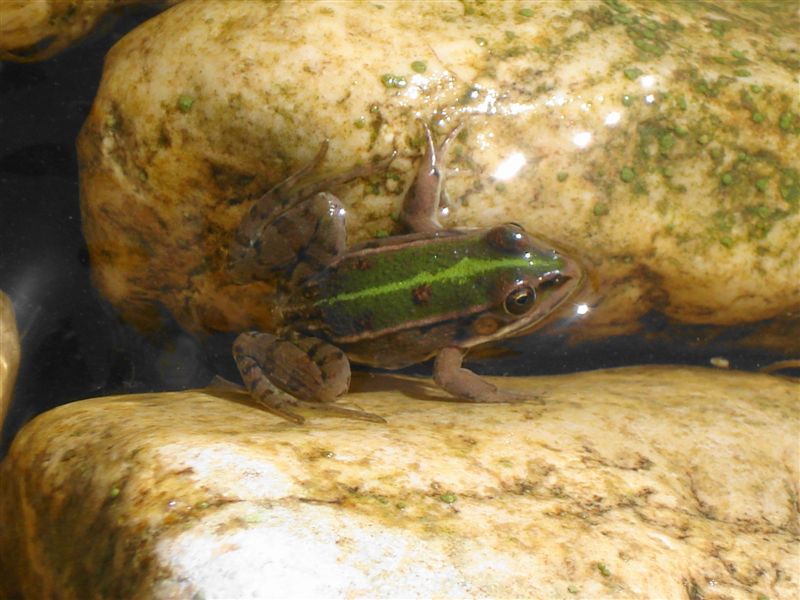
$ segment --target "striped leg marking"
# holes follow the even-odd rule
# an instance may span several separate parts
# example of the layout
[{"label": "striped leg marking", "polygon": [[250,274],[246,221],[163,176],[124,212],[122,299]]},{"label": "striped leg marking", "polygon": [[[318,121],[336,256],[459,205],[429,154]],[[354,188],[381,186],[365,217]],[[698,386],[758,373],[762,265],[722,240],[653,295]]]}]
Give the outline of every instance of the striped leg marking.
[{"label": "striped leg marking", "polygon": [[304,418],[291,411],[289,407],[301,407],[314,409],[333,416],[339,416],[377,422],[385,422],[381,417],[361,411],[337,406],[332,403],[348,391],[350,380],[350,371],[348,359],[339,349],[317,338],[305,337],[292,341],[285,340],[268,333],[249,332],[238,335],[233,348],[233,355],[245,385],[252,396],[269,411],[288,420],[300,424],[304,423]]}]

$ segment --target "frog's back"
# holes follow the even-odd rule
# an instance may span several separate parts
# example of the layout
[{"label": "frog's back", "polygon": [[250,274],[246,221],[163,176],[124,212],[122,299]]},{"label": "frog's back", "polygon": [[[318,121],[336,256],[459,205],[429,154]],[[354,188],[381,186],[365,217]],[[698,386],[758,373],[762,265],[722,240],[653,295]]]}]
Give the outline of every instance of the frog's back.
[{"label": "frog's back", "polygon": [[561,266],[561,259],[550,250],[540,253],[516,227],[499,227],[491,230],[452,230],[379,240],[351,250],[309,279],[303,286],[303,295],[314,310],[325,337],[360,362],[387,367],[396,367],[424,360],[446,345],[471,346],[477,337],[473,325],[475,319],[501,305],[509,287],[520,281],[556,270]]}]

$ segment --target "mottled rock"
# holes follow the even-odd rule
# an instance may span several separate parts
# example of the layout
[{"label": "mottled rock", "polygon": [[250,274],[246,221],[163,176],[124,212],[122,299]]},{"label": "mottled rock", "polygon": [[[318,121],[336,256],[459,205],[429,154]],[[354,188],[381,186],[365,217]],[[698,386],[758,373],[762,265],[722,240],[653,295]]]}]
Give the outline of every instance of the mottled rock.
[{"label": "mottled rock", "polygon": [[197,391],[101,398],[72,403],[39,416],[20,432],[0,470],[0,566],[7,595],[24,590],[26,597],[352,597],[745,598],[794,599],[800,592],[797,566],[800,555],[798,444],[800,413],[797,383],[768,376],[699,368],[626,368],[536,379],[503,379],[505,386],[536,391],[545,404],[475,405],[447,402],[427,380],[382,376],[358,379],[346,402],[386,416],[387,425],[313,417],[308,426],[292,426],[248,404],[242,395]]},{"label": "mottled rock", "polygon": [[270,301],[274,280],[235,286],[226,270],[226,247],[250,200],[307,162],[327,137],[331,148],[320,174],[341,172],[397,148],[398,157],[384,176],[336,189],[347,207],[351,242],[398,230],[393,220],[421,154],[421,118],[439,125],[439,136],[461,121],[466,126],[453,149],[445,191],[452,202],[445,226],[473,226],[512,220],[576,250],[589,265],[598,294],[574,335],[585,337],[637,331],[642,315],[656,310],[676,322],[724,326],[774,319],[777,324],[762,339],[775,349],[797,352],[800,332],[800,198],[797,10],[788,2],[761,3],[543,2],[291,2],[273,3],[212,1],[182,3],[134,30],[109,52],[102,83],[79,142],[84,226],[98,287],[132,323],[157,329],[164,308],[189,332],[271,330],[277,321]]}]

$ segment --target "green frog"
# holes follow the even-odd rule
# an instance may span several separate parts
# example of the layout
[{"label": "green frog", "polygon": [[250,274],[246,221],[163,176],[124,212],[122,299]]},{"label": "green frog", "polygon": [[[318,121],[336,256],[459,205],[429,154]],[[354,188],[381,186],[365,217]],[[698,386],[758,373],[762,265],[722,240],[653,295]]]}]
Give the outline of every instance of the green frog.
[{"label": "green frog", "polygon": [[530,332],[580,287],[584,273],[578,261],[510,222],[485,229],[445,229],[438,223],[446,151],[459,128],[455,128],[437,147],[429,128],[425,126],[426,146],[415,179],[405,197],[398,221],[409,233],[376,239],[347,248],[345,223],[346,211],[338,198],[328,191],[350,180],[368,176],[386,167],[394,155],[343,174],[314,182],[309,176],[323,162],[328,142],[323,142],[317,156],[307,165],[257,199],[240,224],[229,248],[230,268],[239,281],[278,276],[281,290],[280,314],[282,325],[275,333],[252,331],[237,336],[232,353],[248,392],[268,411],[300,425],[304,420],[293,407],[319,408],[331,415],[383,422],[381,416],[332,404],[349,390],[351,361],[384,369],[398,369],[434,358],[434,381],[457,399],[470,402],[518,402],[528,397],[500,389],[461,366],[466,352],[475,346]]}]

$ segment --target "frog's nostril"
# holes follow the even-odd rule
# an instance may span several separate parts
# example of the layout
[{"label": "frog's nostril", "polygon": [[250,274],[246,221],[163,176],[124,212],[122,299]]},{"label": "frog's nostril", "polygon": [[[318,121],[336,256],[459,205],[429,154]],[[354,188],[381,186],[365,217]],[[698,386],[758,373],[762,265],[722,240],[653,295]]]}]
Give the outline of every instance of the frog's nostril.
[{"label": "frog's nostril", "polygon": [[560,274],[554,277],[545,280],[540,283],[538,287],[538,291],[544,291],[551,288],[559,287],[564,283],[572,277]]}]

